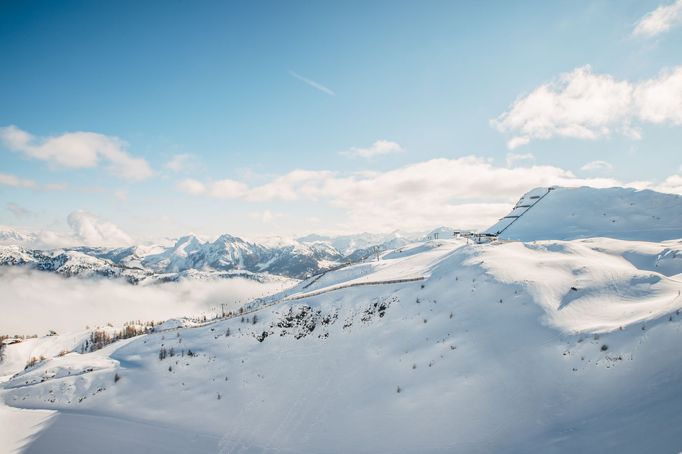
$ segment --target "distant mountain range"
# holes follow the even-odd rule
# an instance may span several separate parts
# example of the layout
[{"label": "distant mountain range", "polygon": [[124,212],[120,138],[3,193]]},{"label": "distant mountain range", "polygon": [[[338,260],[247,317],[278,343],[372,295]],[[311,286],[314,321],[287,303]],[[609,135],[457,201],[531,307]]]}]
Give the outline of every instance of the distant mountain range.
[{"label": "distant mountain range", "polygon": [[[115,248],[91,247],[77,247],[43,250],[23,246],[33,240],[31,235],[4,228],[0,233],[0,242],[6,244],[0,247],[0,266],[22,266],[37,270],[54,272],[67,277],[72,276],[122,278],[132,283],[147,281],[174,281],[185,277],[200,278],[226,278],[238,276],[257,280],[272,279],[274,275],[288,278],[301,279],[347,262],[357,262],[370,256],[377,250],[381,251],[397,248],[421,238],[433,236],[433,232],[426,234],[362,234],[334,237],[311,235],[296,239],[273,238],[262,242],[252,242],[227,234],[222,235],[213,241],[205,241],[192,234],[178,238],[171,246],[157,245],[145,245]],[[453,230],[442,227],[433,231],[448,232]]]}]

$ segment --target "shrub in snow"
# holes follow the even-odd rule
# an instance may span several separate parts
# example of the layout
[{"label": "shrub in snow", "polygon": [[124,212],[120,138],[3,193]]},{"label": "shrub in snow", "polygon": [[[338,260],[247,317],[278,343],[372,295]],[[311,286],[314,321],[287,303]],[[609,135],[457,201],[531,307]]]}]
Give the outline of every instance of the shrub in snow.
[{"label": "shrub in snow", "polygon": [[121,378],[119,374],[115,372],[114,381],[116,384],[120,379]]},{"label": "shrub in snow", "polygon": [[30,357],[25,367],[25,369],[27,369],[34,366],[38,363],[46,360],[46,359],[42,354],[39,358],[34,356]]},{"label": "shrub in snow", "polygon": [[606,351],[608,350],[608,346],[605,344],[604,343],[601,347],[601,351]]}]

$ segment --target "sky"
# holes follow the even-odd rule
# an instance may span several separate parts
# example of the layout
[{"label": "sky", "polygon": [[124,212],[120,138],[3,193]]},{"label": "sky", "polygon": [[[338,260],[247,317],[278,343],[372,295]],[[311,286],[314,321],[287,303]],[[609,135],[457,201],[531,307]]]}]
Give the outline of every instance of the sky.
[{"label": "sky", "polygon": [[227,233],[248,237],[426,230],[441,225],[463,228],[486,228],[507,212],[524,192],[536,186],[629,186],[682,194],[682,1],[613,1],[493,2],[455,1],[233,2],[61,2],[1,1],[0,7],[0,225],[23,231],[48,232],[45,242],[102,245],[130,244],[193,233],[209,237]]}]

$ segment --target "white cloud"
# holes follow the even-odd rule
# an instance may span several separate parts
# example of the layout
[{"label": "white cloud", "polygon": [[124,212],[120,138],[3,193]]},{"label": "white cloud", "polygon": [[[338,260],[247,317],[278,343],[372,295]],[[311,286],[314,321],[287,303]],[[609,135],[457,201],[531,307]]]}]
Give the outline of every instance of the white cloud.
[{"label": "white cloud", "polygon": [[283,215],[279,213],[274,213],[270,210],[265,210],[263,211],[258,211],[249,213],[249,217],[260,222],[267,224],[272,223],[276,219],[282,217]]},{"label": "white cloud", "polygon": [[119,189],[119,190],[114,191],[114,197],[119,201],[124,202],[128,200],[128,194],[127,190],[123,189]]},{"label": "white cloud", "polygon": [[530,138],[521,136],[522,137],[513,137],[513,138],[509,140],[507,144],[509,149],[514,149],[527,144],[530,142]]},{"label": "white cloud", "polygon": [[65,190],[69,187],[67,183],[51,183],[43,185],[43,190],[48,191],[60,191]]},{"label": "white cloud", "polygon": [[64,190],[68,187],[66,183],[57,183],[39,184],[33,180],[22,178],[12,174],[0,173],[0,186],[7,186],[16,188],[33,189],[44,191],[57,191]]},{"label": "white cloud", "polygon": [[179,182],[177,188],[183,192],[194,195],[206,195],[214,198],[225,199],[242,199],[254,202],[259,202],[275,200],[290,201],[302,197],[314,198],[316,194],[320,193],[321,189],[333,172],[320,171],[294,170],[267,183],[259,186],[251,187],[244,183],[235,180],[227,179],[205,183],[192,179],[186,179]]},{"label": "white cloud", "polygon": [[78,210],[69,214],[66,221],[72,230],[74,238],[77,244],[93,246],[122,246],[132,244],[133,242],[132,238],[115,225],[109,222],[103,220],[88,212],[82,210]]},{"label": "white cloud", "polygon": [[599,172],[610,171],[614,169],[612,164],[602,160],[596,160],[587,163],[581,167],[581,170],[591,172]]},{"label": "white cloud", "polygon": [[178,183],[177,187],[183,192],[194,195],[207,195],[215,198],[232,199],[243,197],[249,188],[243,183],[233,180],[227,179],[210,182],[206,184],[193,179],[187,178]]},{"label": "white cloud", "polygon": [[33,212],[22,206],[12,202],[8,202],[6,205],[7,210],[11,212],[16,218],[21,219],[33,216]]},{"label": "white cloud", "polygon": [[677,0],[670,4],[660,6],[654,10],[646,14],[636,25],[633,31],[634,36],[640,36],[651,37],[656,36],[669,30],[675,26],[682,24],[682,0]]},{"label": "white cloud", "polygon": [[0,173],[0,185],[21,188],[36,188],[37,186],[36,182],[32,180],[26,179],[21,178],[10,174]]},{"label": "white cloud", "polygon": [[673,193],[682,195],[682,175],[672,175],[665,179],[662,183],[655,185],[649,185],[649,188],[662,192]]},{"label": "white cloud", "polygon": [[0,128],[0,141],[10,150],[21,153],[29,157],[47,162],[56,167],[71,168],[89,168],[96,167],[100,161],[106,161],[110,172],[122,178],[132,180],[142,180],[152,176],[153,172],[148,163],[142,158],[133,157],[125,150],[126,144],[118,138],[90,132],[69,132],[56,136],[44,138],[38,138],[12,125]]},{"label": "white cloud", "polygon": [[346,151],[339,152],[341,154],[350,157],[357,157],[369,159],[380,156],[399,153],[403,153],[405,151],[398,143],[386,140],[376,140],[370,147],[364,148],[353,147]]},{"label": "white cloud", "polygon": [[335,96],[335,92],[323,85],[311,79],[305,77],[297,73],[290,69],[289,73],[291,76],[320,91],[331,96]]},{"label": "white cloud", "polygon": [[525,145],[531,141],[556,137],[587,139],[593,140],[618,133],[638,140],[641,136],[636,123],[661,123],[682,124],[682,65],[669,71],[663,71],[655,78],[636,83],[617,80],[612,75],[595,74],[588,65],[560,75],[556,80],[542,85],[516,100],[509,109],[491,122],[500,132],[513,133],[507,144],[510,149]]},{"label": "white cloud", "polygon": [[648,80],[636,86],[633,97],[635,114],[643,121],[659,124],[668,122],[677,125],[682,125],[682,65],[670,71],[663,71],[657,79]]},{"label": "white cloud", "polygon": [[167,169],[177,173],[184,172],[197,168],[197,159],[195,155],[189,154],[177,154],[167,162],[164,166]]},{"label": "white cloud", "polygon": [[177,184],[177,188],[181,191],[189,194],[196,195],[202,194],[206,191],[206,186],[202,183],[196,180],[192,179],[184,179]]},{"label": "white cloud", "polygon": [[[512,168],[494,166],[487,159],[470,156],[457,159],[436,159],[403,167],[385,172],[364,172],[345,175],[327,171],[311,171],[295,170],[260,186],[241,186],[240,195],[231,197],[251,201],[321,202],[341,210],[344,221],[334,227],[341,231],[384,231],[396,229],[418,230],[440,225],[452,225],[464,228],[487,227],[507,212],[520,195],[533,187],[554,185],[607,187],[621,185],[620,181],[604,178],[578,178],[569,171],[551,166],[516,167]],[[209,184],[194,181],[192,185],[184,185],[185,190],[196,195],[220,197]],[[195,183],[200,190],[192,191]]]},{"label": "white cloud", "polygon": [[506,154],[506,162],[508,167],[512,167],[519,163],[527,162],[532,164],[535,159],[534,155],[531,153],[521,153],[523,154],[515,153],[510,153],[512,152]]}]

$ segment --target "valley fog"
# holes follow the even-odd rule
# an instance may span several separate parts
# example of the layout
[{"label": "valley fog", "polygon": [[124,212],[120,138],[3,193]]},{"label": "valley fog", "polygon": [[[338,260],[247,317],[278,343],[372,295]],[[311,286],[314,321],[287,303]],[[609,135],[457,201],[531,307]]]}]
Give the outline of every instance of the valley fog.
[{"label": "valley fog", "polygon": [[220,312],[221,304],[225,304],[225,311],[234,310],[254,298],[273,293],[287,286],[283,282],[261,283],[242,278],[199,281],[186,280],[178,282],[135,286],[119,280],[67,278],[44,272],[8,268],[0,270],[0,334],[45,335],[50,329],[59,332],[84,330],[86,326],[94,327],[107,324],[120,325],[130,320],[158,321],[181,316],[212,316]]}]

